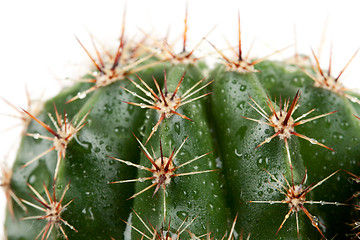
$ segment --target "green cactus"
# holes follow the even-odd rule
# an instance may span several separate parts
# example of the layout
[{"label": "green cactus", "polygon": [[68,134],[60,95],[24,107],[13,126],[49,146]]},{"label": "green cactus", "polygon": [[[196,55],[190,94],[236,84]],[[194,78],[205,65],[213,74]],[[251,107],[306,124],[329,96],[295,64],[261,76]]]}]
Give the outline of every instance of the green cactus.
[{"label": "green cactus", "polygon": [[344,239],[352,237],[351,229],[356,229],[356,212],[349,199],[356,191],[357,186],[348,182],[349,175],[339,170],[344,169],[357,181],[357,163],[360,152],[356,147],[360,141],[360,123],[354,116],[360,114],[359,97],[340,85],[338,80],[343,71],[335,79],[320,69],[318,60],[314,53],[315,66],[259,59],[252,62],[242,56],[239,20],[239,39],[238,56],[232,60],[211,44],[224,60],[211,69],[185,48],[187,25],[185,25],[183,51],[179,54],[156,41],[150,43],[162,49],[160,54],[141,44],[137,45],[126,41],[123,28],[118,50],[109,62],[104,62],[98,50],[96,60],[79,41],[94,64],[96,74],[86,76],[78,83],[46,102],[41,113],[36,114],[23,109],[24,114],[32,119],[22,140],[12,172],[4,170],[2,185],[6,191],[9,214],[6,221],[8,239],[225,239],[327,239]]}]

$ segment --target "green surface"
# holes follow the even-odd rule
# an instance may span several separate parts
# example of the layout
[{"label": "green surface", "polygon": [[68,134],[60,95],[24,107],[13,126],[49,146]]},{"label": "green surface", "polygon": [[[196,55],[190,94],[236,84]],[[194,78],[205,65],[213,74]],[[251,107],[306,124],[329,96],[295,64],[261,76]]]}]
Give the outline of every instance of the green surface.
[{"label": "green surface", "polygon": [[[292,184],[290,167],[284,141],[277,137],[257,148],[258,145],[274,134],[274,127],[245,119],[244,117],[267,121],[250,106],[251,97],[268,113],[267,96],[279,105],[280,95],[283,103],[287,99],[291,103],[297,91],[301,92],[299,106],[293,114],[294,119],[315,108],[308,118],[334,111],[335,113],[295,127],[295,131],[335,149],[332,151],[295,136],[288,139],[295,185],[299,185],[307,169],[308,177],[304,187],[314,184],[342,168],[357,174],[360,136],[360,123],[352,114],[358,114],[360,107],[342,96],[313,86],[313,80],[295,66],[277,62],[265,61],[256,66],[258,73],[227,72],[224,66],[217,66],[206,75],[207,79],[196,88],[214,80],[209,86],[197,93],[193,98],[212,91],[210,95],[180,107],[175,111],[188,117],[192,122],[177,115],[165,118],[147,144],[145,142],[160,117],[155,109],[145,109],[124,102],[146,103],[120,87],[124,87],[144,98],[149,98],[128,80],[118,82],[104,88],[98,89],[84,99],[66,105],[62,103],[90,86],[87,84],[77,84],[46,103],[44,112],[37,118],[53,126],[46,113],[53,113],[53,102],[62,114],[65,108],[70,119],[78,114],[80,118],[90,110],[86,125],[69,144],[66,153],[66,158],[62,160],[56,184],[57,195],[61,194],[67,183],[72,182],[63,202],[75,199],[62,214],[63,218],[76,228],[78,233],[63,225],[69,239],[127,239],[141,239],[141,235],[124,222],[124,220],[152,239],[152,226],[158,229],[163,226],[166,233],[170,221],[170,231],[175,235],[181,223],[189,223],[194,220],[187,229],[197,237],[210,232],[212,237],[219,239],[229,231],[234,217],[238,214],[236,232],[251,233],[251,239],[298,239],[295,213],[291,214],[281,229],[276,233],[289,210],[288,204],[270,202],[284,200],[285,196],[275,188],[282,188],[268,173],[286,186],[285,178]],[[56,161],[56,152],[49,153],[36,162],[23,169],[19,168],[32,158],[52,146],[50,141],[25,136],[22,141],[15,165],[12,186],[18,197],[34,202],[28,195],[30,191],[25,183],[29,182],[44,197],[43,182],[51,189]],[[138,137],[153,158],[161,157],[160,141],[164,157],[169,157],[174,148],[178,149],[186,137],[188,138],[174,160],[176,166],[207,153],[204,157],[176,170],[177,174],[209,170],[217,171],[185,176],[175,176],[167,186],[165,196],[162,186],[153,197],[156,186],[132,199],[127,199],[152,184],[152,180],[112,184],[108,182],[151,177],[150,172],[109,158],[114,157],[150,168],[151,164],[133,135]],[[318,226],[328,239],[345,239],[354,217],[353,207],[322,204],[304,204],[307,210],[324,224]],[[341,171],[305,196],[308,201],[345,202],[359,187],[353,182],[349,182],[349,175]],[[202,67],[180,64],[167,67],[167,87],[169,92],[173,92],[185,71],[185,77],[176,96],[181,95],[201,79],[208,70],[202,62]],[[8,217],[6,225],[9,239],[34,239],[45,225],[45,221],[13,221]],[[321,235],[304,212],[299,211],[300,239],[321,239]],[[160,65],[138,73],[157,94],[152,75],[159,81],[160,86],[164,91],[163,78],[164,65]],[[37,123],[32,121],[27,132],[51,136]],[[24,217],[25,213],[15,204],[16,218]],[[55,229],[51,239],[63,239],[61,232]],[[28,216],[38,215],[39,211],[30,207]],[[180,237],[185,240],[191,237],[185,230]],[[131,209],[138,214],[151,231],[147,229]],[[134,75],[129,77],[146,89]],[[268,203],[256,203],[251,201],[265,201]]]}]

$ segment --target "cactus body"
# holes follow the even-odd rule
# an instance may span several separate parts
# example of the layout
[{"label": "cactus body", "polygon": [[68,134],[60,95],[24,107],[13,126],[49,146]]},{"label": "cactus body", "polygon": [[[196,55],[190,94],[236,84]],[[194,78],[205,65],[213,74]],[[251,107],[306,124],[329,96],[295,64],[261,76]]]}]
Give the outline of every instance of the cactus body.
[{"label": "cactus body", "polygon": [[[277,96],[277,102],[281,94],[283,101],[294,96],[300,88],[302,93],[300,106],[294,114],[296,118],[315,107],[320,115],[338,109],[343,109],[341,114],[336,113],[323,119],[319,119],[297,127],[296,131],[330,146],[336,146],[336,153],[315,145],[308,141],[292,136],[289,140],[290,155],[294,166],[294,181],[300,183],[305,173],[305,167],[308,172],[308,184],[314,183],[325,178],[333,172],[341,168],[354,169],[356,164],[357,151],[349,151],[349,146],[353,146],[352,141],[359,140],[355,136],[345,141],[340,140],[337,136],[350,136],[357,132],[358,122],[350,115],[355,112],[348,100],[328,91],[313,87],[312,81],[301,70],[287,71],[290,66],[266,61],[259,66],[260,74],[242,74],[231,72],[215,71],[214,79],[222,79],[214,83],[214,92],[212,100],[212,115],[216,123],[214,125],[220,127],[217,131],[221,154],[227,172],[229,187],[233,193],[233,207],[249,214],[240,216],[238,221],[243,221],[242,226],[249,224],[248,229],[261,240],[274,229],[278,229],[288,210],[289,206],[280,206],[276,203],[259,206],[251,206],[244,204],[250,199],[270,200],[275,201],[285,199],[274,187],[270,192],[269,186],[270,176],[260,169],[265,169],[277,177],[279,181],[284,181],[282,174],[290,181],[291,173],[287,159],[284,141],[276,138],[256,149],[255,147],[274,133],[274,128],[259,123],[239,121],[244,116],[259,119],[259,114],[246,103],[249,102],[248,94],[254,97],[256,102],[265,104],[266,93],[270,96]],[[338,188],[347,184],[347,178],[337,176],[329,185],[320,187],[309,195],[313,200],[318,199],[335,202],[341,202],[347,199],[339,199],[339,196],[351,196],[353,188]],[[345,207],[323,206],[319,205],[310,213],[329,222],[325,226],[333,225],[328,231],[334,230],[338,232],[344,229],[337,229],[338,219],[343,219],[352,210]],[[301,224],[302,224],[300,233],[303,239],[314,239],[318,233],[311,225],[310,221],[305,214],[299,214]],[[294,216],[285,223],[292,231],[280,230],[278,236],[285,239],[296,238],[296,228]],[[339,161],[339,155],[346,156],[346,160]],[[321,214],[320,208],[326,208],[325,215]],[[302,85],[298,84],[294,79],[302,79]],[[233,92],[224,98],[223,92]],[[239,182],[244,183],[244,187],[238,187]],[[342,128],[334,127],[342,124]],[[283,211],[282,215],[278,215],[279,211]],[[289,92],[284,92],[284,86]],[[254,222],[259,225],[254,227]],[[261,106],[266,109],[265,105]]]},{"label": "cactus body", "polygon": [[[9,216],[6,224],[9,239],[33,239],[37,237],[59,239],[67,238],[72,239],[167,239],[171,235],[172,239],[222,238],[230,230],[233,220],[237,215],[236,231],[251,235],[253,239],[316,239],[338,237],[342,240],[349,231],[353,209],[343,204],[355,191],[345,174],[337,173],[341,169],[355,170],[357,162],[360,126],[353,114],[358,115],[359,106],[344,95],[314,85],[314,80],[296,66],[285,62],[263,61],[255,66],[256,71],[248,72],[238,71],[239,67],[217,65],[206,77],[204,63],[181,63],[152,66],[128,77],[88,92],[87,97],[74,97],[92,87],[90,83],[77,84],[47,102],[42,113],[34,118],[27,131],[31,136],[24,136],[14,167],[11,187],[18,197],[33,205],[44,204],[40,196],[46,199],[47,191],[43,184],[50,190],[55,176],[55,188],[58,197],[66,188],[63,203],[71,202],[61,214],[63,231],[55,225],[54,229],[46,228],[49,218],[13,221]],[[41,136],[57,135],[45,126],[53,127],[48,113],[61,122],[60,114],[66,119],[65,128],[87,115],[85,124],[66,145],[66,156],[59,156],[57,149],[45,154],[28,166],[21,168],[27,162],[52,147],[54,143]],[[39,215],[39,208],[32,206],[27,214],[18,206],[14,206],[17,219]],[[58,158],[62,159],[56,176],[54,172]],[[317,74],[311,67],[304,67],[311,74]],[[279,118],[283,121],[278,128],[274,127]],[[37,195],[30,200],[28,193]]]}]

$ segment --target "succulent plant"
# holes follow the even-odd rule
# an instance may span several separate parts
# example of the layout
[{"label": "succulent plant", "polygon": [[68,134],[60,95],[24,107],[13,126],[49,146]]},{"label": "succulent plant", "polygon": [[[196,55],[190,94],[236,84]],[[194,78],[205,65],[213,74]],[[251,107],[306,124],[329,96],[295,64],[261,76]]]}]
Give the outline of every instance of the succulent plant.
[{"label": "succulent plant", "polygon": [[[137,43],[126,39],[123,28],[116,54],[106,56],[95,48],[96,57],[77,39],[95,67],[74,86],[64,89],[55,97],[45,102],[41,113],[36,113],[22,108],[23,118],[32,119],[23,138],[12,170],[4,170],[1,185],[5,190],[8,201],[7,233],[9,239],[211,239],[343,239],[360,237],[350,230],[357,230],[356,191],[357,185],[349,183],[349,177],[357,181],[360,123],[356,117],[360,112],[359,96],[342,86],[340,77],[347,66],[334,78],[331,74],[331,64],[328,70],[322,70],[317,56],[313,51],[314,64],[310,62],[273,61],[263,58],[252,60],[242,55],[239,15],[239,43],[235,60],[210,44],[223,60],[211,69],[202,57],[194,56],[196,47],[189,51],[186,47],[187,31],[187,17],[183,37],[183,51],[177,54],[168,43],[155,40],[146,33],[146,42]],[[160,48],[160,53],[152,48]]]}]

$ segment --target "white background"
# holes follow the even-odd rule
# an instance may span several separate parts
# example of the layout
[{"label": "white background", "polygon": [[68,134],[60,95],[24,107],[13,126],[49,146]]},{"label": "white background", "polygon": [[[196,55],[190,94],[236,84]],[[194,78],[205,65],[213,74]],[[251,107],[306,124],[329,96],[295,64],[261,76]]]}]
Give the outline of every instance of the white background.
[{"label": "white background", "polygon": [[[93,49],[88,32],[92,33],[102,44],[113,50],[117,47],[119,38],[125,1],[106,0],[100,1],[48,1],[28,0],[18,1],[0,1],[0,95],[17,106],[26,107],[25,84],[27,85],[32,98],[38,98],[44,90],[46,98],[54,94],[63,86],[85,74],[92,64],[74,37],[75,34],[93,54]],[[338,1],[312,0],[294,1],[286,0],[236,1],[188,0],[189,50],[216,24],[216,28],[207,38],[219,48],[226,47],[225,37],[234,47],[237,43],[237,15],[239,9],[241,16],[243,51],[245,55],[252,41],[256,40],[250,57],[262,57],[274,51],[294,43],[294,25],[297,33],[297,48],[300,53],[310,54],[310,47],[318,50],[325,27],[327,28],[321,56],[322,67],[327,67],[331,41],[333,45],[333,72],[336,76],[360,46],[360,18],[358,1]],[[126,30],[127,36],[131,38],[135,35],[139,38],[143,36],[139,28],[158,37],[164,37],[168,28],[173,39],[182,35],[186,1],[162,0],[127,0]],[[9,148],[18,137],[22,128],[2,131],[17,122],[12,118],[0,115],[0,161],[12,162],[14,150]],[[340,79],[349,87],[360,87],[360,56],[357,56]],[[0,113],[16,114],[16,112],[0,100]],[[295,50],[291,48],[273,58],[282,59],[293,55]],[[4,215],[5,203],[3,195],[0,191],[0,216]],[[202,53],[214,51],[208,43],[204,41]]]}]

